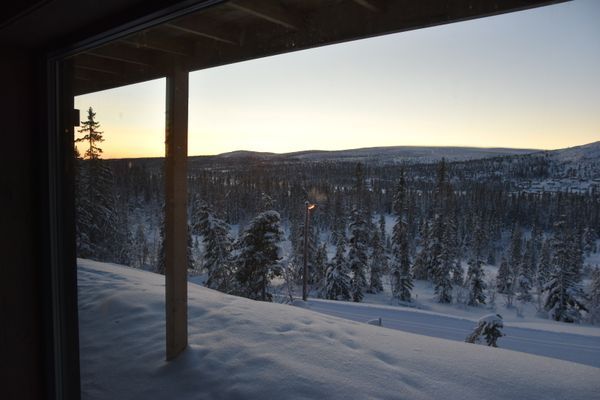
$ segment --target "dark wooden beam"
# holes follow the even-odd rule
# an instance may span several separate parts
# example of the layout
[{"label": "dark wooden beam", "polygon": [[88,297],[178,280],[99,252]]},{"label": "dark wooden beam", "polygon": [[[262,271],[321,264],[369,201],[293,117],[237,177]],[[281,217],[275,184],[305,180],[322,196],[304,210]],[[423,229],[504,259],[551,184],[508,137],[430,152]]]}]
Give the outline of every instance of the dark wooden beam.
[{"label": "dark wooden beam", "polygon": [[226,3],[228,5],[233,8],[246,13],[292,30],[297,30],[301,28],[301,23],[296,14],[288,11],[277,1],[263,0],[253,0],[249,1],[233,1]]},{"label": "dark wooden beam", "polygon": [[97,72],[110,75],[119,76],[119,73],[113,70],[106,69],[92,65],[76,65],[75,68],[77,70],[79,69],[89,71]]},{"label": "dark wooden beam", "polygon": [[188,44],[188,39],[178,40],[167,38],[155,31],[143,31],[138,34],[119,40],[119,42],[137,49],[148,49],[182,57],[187,57],[191,55],[190,47]]},{"label": "dark wooden beam", "polygon": [[76,68],[86,69],[116,75],[122,75],[126,76],[138,73],[145,73],[153,68],[151,65],[139,63],[134,63],[111,59],[104,57],[99,57],[93,54],[89,54],[82,54],[76,58],[74,64]]},{"label": "dark wooden beam", "polygon": [[149,61],[144,61],[143,58],[137,57],[133,57],[129,54],[117,54],[117,53],[104,50],[93,50],[86,53],[87,54],[94,57],[126,63],[142,66],[149,66],[151,65]]},{"label": "dark wooden beam", "polygon": [[179,22],[177,23],[171,23],[165,24],[166,27],[175,30],[197,36],[216,41],[233,45],[238,45],[239,43],[232,38],[227,37],[230,36],[225,32],[216,32],[217,28],[207,29],[201,29],[200,27],[184,23],[185,22]]},{"label": "dark wooden beam", "polygon": [[188,72],[177,69],[167,76],[166,93],[166,127],[165,194],[165,259],[166,269],[165,273],[166,291],[166,357],[168,361],[177,357],[187,346],[188,335],[187,326],[187,173],[188,84]]},{"label": "dark wooden beam", "polygon": [[379,0],[353,0],[354,2],[355,3],[365,8],[370,11],[375,12],[379,12],[383,11],[385,7],[385,3]]}]

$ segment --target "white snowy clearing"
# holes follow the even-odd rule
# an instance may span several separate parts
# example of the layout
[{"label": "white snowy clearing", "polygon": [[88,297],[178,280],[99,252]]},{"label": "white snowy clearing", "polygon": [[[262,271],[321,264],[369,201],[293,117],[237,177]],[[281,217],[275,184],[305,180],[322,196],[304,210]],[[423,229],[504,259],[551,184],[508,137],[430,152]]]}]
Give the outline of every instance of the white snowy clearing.
[{"label": "white snowy clearing", "polygon": [[[78,276],[82,391],[85,399],[407,399],[595,399],[600,391],[600,368],[556,359],[507,350],[418,335],[347,320],[288,305],[263,303],[227,295],[189,283],[189,347],[176,361],[164,361],[164,276],[110,264],[79,260]],[[499,344],[503,347],[509,338],[500,338]]]}]

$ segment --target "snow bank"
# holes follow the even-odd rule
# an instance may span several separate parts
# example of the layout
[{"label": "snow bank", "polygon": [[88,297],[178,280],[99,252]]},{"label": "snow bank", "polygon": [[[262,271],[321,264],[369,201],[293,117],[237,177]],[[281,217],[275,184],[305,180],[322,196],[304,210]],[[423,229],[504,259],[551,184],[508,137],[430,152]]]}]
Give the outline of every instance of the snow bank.
[{"label": "snow bank", "polygon": [[438,398],[461,399],[551,398],[592,399],[600,390],[600,369],[563,361],[492,348],[426,337],[345,320],[286,305],[262,303],[226,295],[193,284],[189,284],[189,349],[175,361],[164,362],[164,277],[147,272],[84,260],[79,261],[79,294],[82,388],[85,399],[320,399],[433,399]]}]

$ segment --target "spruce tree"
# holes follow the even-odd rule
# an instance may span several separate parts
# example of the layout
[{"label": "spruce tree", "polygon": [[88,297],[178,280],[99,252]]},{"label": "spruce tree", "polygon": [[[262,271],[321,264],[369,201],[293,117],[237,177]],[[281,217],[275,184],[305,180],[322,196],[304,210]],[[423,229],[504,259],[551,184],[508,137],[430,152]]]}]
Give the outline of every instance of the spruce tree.
[{"label": "spruce tree", "polygon": [[415,279],[421,280],[425,280],[429,279],[430,275],[431,254],[430,237],[430,231],[428,222],[424,222],[421,228],[420,241],[420,249],[415,259],[413,269],[413,275]]},{"label": "spruce tree", "polygon": [[327,245],[328,244],[324,243],[318,247],[315,258],[315,264],[314,275],[312,281],[319,287],[324,287],[326,277],[328,260],[327,259]]},{"label": "spruce tree", "polygon": [[550,312],[550,316],[556,321],[571,322],[577,322],[581,319],[580,311],[587,311],[586,307],[578,299],[581,295],[581,289],[580,285],[581,275],[581,255],[576,253],[581,251],[580,244],[577,237],[567,225],[564,216],[554,225],[554,235],[552,241],[553,248],[552,269],[550,279],[545,286],[546,297],[544,306],[545,310]]},{"label": "spruce tree", "polygon": [[145,232],[142,224],[138,224],[135,232],[132,251],[134,260],[134,266],[137,266],[139,268],[143,268],[146,266],[148,258],[149,250]]},{"label": "spruce tree", "polygon": [[452,234],[451,230],[448,225],[444,229],[438,259],[432,272],[434,287],[434,293],[436,294],[438,302],[443,303],[452,303],[452,284],[451,273],[456,264]]},{"label": "spruce tree", "polygon": [[364,296],[363,292],[367,286],[366,271],[368,264],[368,248],[367,250],[368,238],[367,225],[362,216],[362,213],[355,208],[352,212],[352,220],[350,224],[350,228],[351,236],[349,242],[350,247],[348,257],[348,263],[352,272],[351,291],[353,301],[358,302],[362,301]]},{"label": "spruce tree", "polygon": [[535,270],[535,266],[536,262],[535,257],[534,243],[532,239],[526,242],[525,251],[521,261],[519,274],[517,278],[518,293],[517,295],[517,299],[522,302],[528,302],[532,300],[532,296],[530,292],[533,286],[533,277]]},{"label": "spruce tree", "polygon": [[521,229],[518,224],[515,224],[512,231],[511,235],[511,239],[509,253],[509,259],[510,269],[513,274],[513,280],[516,284],[522,261],[522,233]]},{"label": "spruce tree", "polygon": [[486,297],[484,293],[485,287],[482,256],[484,237],[483,229],[480,223],[478,223],[475,229],[471,259],[469,261],[466,281],[466,285],[469,291],[468,298],[468,305],[472,306],[476,306],[480,304],[485,304]]},{"label": "spruce tree", "polygon": [[583,248],[585,255],[589,257],[593,253],[597,253],[597,247],[596,242],[597,238],[593,228],[589,227],[586,227],[583,232]]},{"label": "spruce tree", "polygon": [[600,323],[600,269],[596,268],[592,271],[591,278],[590,289],[588,297],[589,323],[596,324]]},{"label": "spruce tree", "polygon": [[281,261],[279,243],[283,237],[283,233],[280,227],[280,216],[278,212],[272,210],[263,212],[250,221],[236,244],[238,251],[235,261],[236,269],[235,275],[238,285],[237,291],[242,296],[257,300],[272,301],[272,296],[268,291],[271,279],[276,276],[280,275],[279,261]]},{"label": "spruce tree", "polygon": [[393,208],[395,216],[395,223],[393,227],[392,240],[392,252],[391,281],[392,297],[400,301],[407,302],[411,302],[411,292],[413,288],[412,276],[410,269],[410,261],[406,218],[407,210],[407,192],[403,169],[401,171],[400,176],[394,196]]},{"label": "spruce tree", "polygon": [[336,253],[328,268],[326,276],[325,297],[331,300],[342,300],[347,301],[351,299],[351,280],[347,266],[347,262],[345,258],[345,242],[341,237],[338,241],[336,248]]},{"label": "spruce tree", "polygon": [[230,235],[230,227],[226,222],[217,217],[211,207],[206,202],[200,202],[197,198],[192,217],[192,231],[196,234],[201,235],[204,246],[204,254],[202,268],[206,270],[208,275],[205,285],[210,288],[225,292],[229,292],[233,289],[232,284],[233,273],[232,256],[232,239]]},{"label": "spruce tree", "polygon": [[506,299],[506,306],[510,308],[512,304],[514,296],[514,287],[513,275],[514,275],[510,269],[510,265],[505,257],[503,257],[496,278],[496,285],[498,293],[503,294]]},{"label": "spruce tree", "polygon": [[78,195],[77,209],[78,255],[85,258],[91,258],[103,261],[120,262],[120,247],[125,239],[120,235],[116,205],[116,201],[113,190],[113,175],[111,170],[101,158],[102,150],[98,145],[104,140],[102,136],[103,132],[99,131],[100,124],[95,119],[95,114],[90,106],[86,121],[81,121],[81,128],[77,131],[84,136],[75,139],[75,143],[85,143],[87,147],[83,157],[77,170],[80,175],[76,178]]},{"label": "spruce tree", "polygon": [[372,251],[370,261],[370,279],[368,291],[370,293],[378,293],[383,291],[382,275],[388,268],[388,260],[385,253],[385,249],[380,239],[379,233],[376,229],[373,234],[371,245]]}]

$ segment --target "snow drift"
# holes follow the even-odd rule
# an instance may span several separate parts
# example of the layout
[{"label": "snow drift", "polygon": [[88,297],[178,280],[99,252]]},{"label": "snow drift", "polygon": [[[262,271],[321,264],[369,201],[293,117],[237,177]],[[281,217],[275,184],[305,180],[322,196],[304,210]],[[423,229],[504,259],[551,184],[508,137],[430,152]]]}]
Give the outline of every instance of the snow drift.
[{"label": "snow drift", "polygon": [[592,399],[600,390],[600,369],[564,361],[499,349],[421,336],[319,314],[305,309],[283,305],[258,302],[226,295],[193,284],[189,284],[189,348],[176,361],[164,361],[164,276],[109,264],[79,260],[79,305],[82,387],[84,399],[378,399],[501,399],[516,398]]}]

